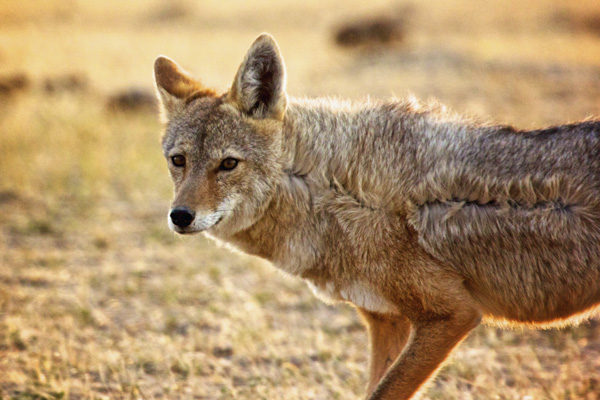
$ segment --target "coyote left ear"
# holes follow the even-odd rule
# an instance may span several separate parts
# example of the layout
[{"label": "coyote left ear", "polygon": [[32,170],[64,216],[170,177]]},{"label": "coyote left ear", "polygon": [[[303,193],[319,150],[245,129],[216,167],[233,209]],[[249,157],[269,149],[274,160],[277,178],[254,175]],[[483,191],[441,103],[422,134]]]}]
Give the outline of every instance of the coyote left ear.
[{"label": "coyote left ear", "polygon": [[244,113],[253,117],[261,119],[266,118],[283,119],[287,103],[287,97],[285,91],[285,67],[277,45],[273,37],[267,34],[262,34],[255,40],[238,70],[228,97],[235,107]]},{"label": "coyote left ear", "polygon": [[186,103],[192,96],[197,97],[210,95],[214,95],[213,91],[209,89],[205,89],[198,81],[193,78],[176,63],[167,57],[161,56],[155,60],[154,67],[154,75],[158,98],[161,106],[162,114],[163,119],[167,120],[183,109]]}]

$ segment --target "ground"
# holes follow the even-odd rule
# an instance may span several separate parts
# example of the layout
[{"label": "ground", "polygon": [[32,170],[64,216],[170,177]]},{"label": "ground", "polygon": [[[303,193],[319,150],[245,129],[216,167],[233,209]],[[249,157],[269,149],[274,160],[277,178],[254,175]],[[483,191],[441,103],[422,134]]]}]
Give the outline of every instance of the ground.
[{"label": "ground", "polygon": [[[249,44],[264,30],[276,36],[286,61],[289,93],[294,96],[401,97],[411,94],[423,100],[434,98],[458,112],[528,129],[600,115],[600,3],[592,0],[480,1],[413,2],[336,0],[226,2],[160,1],[65,1],[3,0],[0,11],[0,399],[360,399],[366,382],[367,348],[365,332],[353,309],[346,305],[329,306],[317,301],[302,282],[280,273],[263,261],[240,255],[200,237],[179,238],[168,231],[166,219],[172,189],[159,144],[161,129],[152,99],[152,63],[159,53],[173,58],[211,87],[226,91]],[[507,331],[485,325],[477,328],[423,393],[424,399],[600,399],[600,325],[593,322],[557,331]],[[348,42],[336,42],[336,31],[351,28],[358,36]],[[392,23],[391,38],[369,31]]]}]

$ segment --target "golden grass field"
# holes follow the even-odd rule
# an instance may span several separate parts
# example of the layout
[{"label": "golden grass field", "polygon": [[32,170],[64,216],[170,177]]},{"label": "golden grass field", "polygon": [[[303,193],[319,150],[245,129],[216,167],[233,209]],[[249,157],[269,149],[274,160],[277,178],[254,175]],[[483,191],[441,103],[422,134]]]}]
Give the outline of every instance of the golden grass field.
[{"label": "golden grass field", "polygon": [[[317,301],[301,281],[285,276],[264,262],[219,248],[202,237],[179,238],[168,231],[166,219],[172,189],[159,144],[161,128],[153,106],[114,107],[114,95],[134,89],[152,91],[152,64],[157,54],[169,55],[211,87],[226,90],[251,41],[264,30],[276,36],[287,64],[289,94],[299,96],[338,95],[349,98],[404,96],[409,92],[424,100],[432,96],[459,112],[527,128],[583,119],[600,113],[600,2],[592,0],[412,1],[315,0],[266,2],[159,1],[1,0],[0,5],[0,399],[360,399],[366,381],[367,337],[354,311],[347,305],[329,306]],[[477,328],[423,393],[425,399],[600,399],[600,323],[589,323],[559,331],[506,331],[487,326]],[[354,48],[339,47],[332,38],[341,24],[380,16],[395,18],[402,26],[403,36],[389,44],[366,43]]]}]

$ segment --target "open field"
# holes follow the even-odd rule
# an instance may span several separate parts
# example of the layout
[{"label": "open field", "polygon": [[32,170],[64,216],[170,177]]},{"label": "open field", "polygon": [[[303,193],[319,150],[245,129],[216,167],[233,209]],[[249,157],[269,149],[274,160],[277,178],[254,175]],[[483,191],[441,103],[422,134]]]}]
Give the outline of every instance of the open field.
[{"label": "open field", "polygon": [[[600,113],[600,2],[592,0],[480,1],[411,2],[342,0],[216,2],[184,0],[170,1],[2,0],[0,8],[0,399],[361,399],[367,367],[366,334],[353,310],[344,304],[333,308],[316,300],[302,282],[285,276],[264,262],[219,248],[202,237],[180,238],[170,233],[165,222],[172,188],[159,144],[161,128],[153,105],[145,103],[143,95],[152,90],[152,63],[158,54],[167,54],[210,86],[226,90],[249,44],[264,30],[277,38],[287,65],[289,94],[297,96],[338,95],[351,98],[405,96],[408,92],[423,100],[433,96],[456,111],[526,128],[583,119]],[[465,341],[422,397],[429,399],[600,399],[600,323],[593,322],[559,331],[506,331],[482,325]],[[343,23],[384,16],[392,17],[402,28],[397,40],[387,43],[366,42],[352,48],[335,45],[334,33]],[[117,101],[121,93],[141,93],[141,101]]]}]

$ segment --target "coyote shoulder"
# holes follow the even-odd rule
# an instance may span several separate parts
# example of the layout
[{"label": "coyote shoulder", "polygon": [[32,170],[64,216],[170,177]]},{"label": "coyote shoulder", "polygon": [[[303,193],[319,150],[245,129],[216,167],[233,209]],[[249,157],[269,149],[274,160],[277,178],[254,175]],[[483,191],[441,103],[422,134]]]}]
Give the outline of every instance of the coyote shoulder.
[{"label": "coyote shoulder", "polygon": [[476,123],[461,118],[436,105],[421,105],[414,100],[372,101],[356,104],[326,99],[291,99],[285,93],[285,66],[273,37],[263,34],[252,44],[236,75],[230,90],[222,95],[205,87],[165,56],[155,61],[155,79],[166,128],[162,146],[176,190],[168,221],[172,230],[183,235],[202,232],[266,259],[283,270],[303,278],[322,299],[354,303],[370,333],[371,358],[367,395],[369,399],[410,399],[435,372],[458,343],[483,319],[511,325],[523,324],[535,327],[572,323],[591,313],[600,301],[600,122],[590,121],[532,131]]}]

